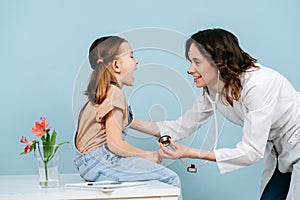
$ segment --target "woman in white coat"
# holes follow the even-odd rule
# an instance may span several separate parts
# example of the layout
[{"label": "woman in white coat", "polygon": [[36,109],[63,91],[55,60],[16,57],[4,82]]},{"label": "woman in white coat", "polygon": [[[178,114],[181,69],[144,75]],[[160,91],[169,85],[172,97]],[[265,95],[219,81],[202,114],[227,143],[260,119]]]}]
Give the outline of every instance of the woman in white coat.
[{"label": "woman in white coat", "polygon": [[[240,169],[263,159],[263,168],[261,194],[261,200],[276,199],[300,200],[300,96],[287,79],[275,71],[258,64],[255,59],[241,49],[237,38],[231,33],[222,29],[210,29],[194,33],[186,44],[186,57],[192,63],[187,72],[193,76],[197,88],[204,88],[204,93],[198,97],[192,108],[186,111],[181,117],[174,121],[148,122],[136,118],[131,128],[157,136],[164,135],[169,135],[173,138],[171,142],[172,150],[160,146],[162,157],[171,159],[186,158],[202,159],[216,162],[221,173],[225,173]],[[174,142],[192,134],[213,115],[213,105],[229,120],[243,127],[243,139],[233,148],[223,148],[209,151],[201,149],[190,148]]]}]

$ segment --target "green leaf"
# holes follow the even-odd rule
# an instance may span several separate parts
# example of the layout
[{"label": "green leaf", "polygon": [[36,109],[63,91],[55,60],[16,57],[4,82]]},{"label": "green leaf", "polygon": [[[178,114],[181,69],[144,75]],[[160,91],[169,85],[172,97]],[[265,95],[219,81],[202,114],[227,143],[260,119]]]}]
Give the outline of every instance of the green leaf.
[{"label": "green leaf", "polygon": [[46,133],[46,138],[47,144],[50,144],[50,137],[49,130],[47,130]]},{"label": "green leaf", "polygon": [[49,161],[51,156],[53,152],[53,145],[43,145],[44,158],[45,159],[43,160],[48,162]]},{"label": "green leaf", "polygon": [[57,145],[60,146],[64,144],[70,144],[70,142],[68,141],[60,143]]},{"label": "green leaf", "polygon": [[51,141],[50,139],[50,144],[53,145],[56,143],[56,136],[57,134],[55,130],[52,132]]},{"label": "green leaf", "polygon": [[69,143],[71,142],[67,141],[65,142],[64,142],[57,144],[55,148],[53,153],[49,159],[49,161],[53,158],[59,147],[64,144],[71,144]]},{"label": "green leaf", "polygon": [[44,134],[41,138],[42,142],[45,143],[46,141],[45,135]]}]

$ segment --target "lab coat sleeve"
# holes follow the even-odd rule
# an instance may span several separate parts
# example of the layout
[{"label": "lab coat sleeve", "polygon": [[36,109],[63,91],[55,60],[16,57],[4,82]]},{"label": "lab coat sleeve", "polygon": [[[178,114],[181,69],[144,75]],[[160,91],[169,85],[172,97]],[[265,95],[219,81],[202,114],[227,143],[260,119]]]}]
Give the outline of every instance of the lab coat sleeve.
[{"label": "lab coat sleeve", "polygon": [[170,121],[160,121],[155,123],[158,127],[160,131],[161,135],[167,135],[171,136],[172,139],[176,141],[184,138],[192,134],[197,130],[199,129],[201,125],[207,122],[209,118],[212,114],[212,110],[211,105],[207,99],[206,100],[205,95],[202,95],[197,98],[196,102],[194,102],[193,106],[188,110],[180,117],[176,120]]},{"label": "lab coat sleeve", "polygon": [[246,87],[242,95],[243,101],[247,110],[245,114],[244,122],[243,127],[243,134],[242,141],[237,144],[235,148],[232,149],[226,148],[215,150],[216,159],[218,167],[221,173],[225,173],[239,169],[254,163],[263,157],[270,130],[275,117],[274,113],[279,97],[279,93],[281,85],[280,81],[276,81],[276,77],[271,78],[267,82],[262,80],[259,82],[253,83],[251,87]]}]

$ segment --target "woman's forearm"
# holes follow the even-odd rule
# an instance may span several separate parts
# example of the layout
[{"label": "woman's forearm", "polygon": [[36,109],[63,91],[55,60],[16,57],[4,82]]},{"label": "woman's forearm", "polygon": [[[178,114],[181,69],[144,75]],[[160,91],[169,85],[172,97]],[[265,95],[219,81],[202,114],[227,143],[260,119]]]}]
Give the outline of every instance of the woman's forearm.
[{"label": "woman's forearm", "polygon": [[214,151],[204,150],[192,148],[189,148],[186,152],[184,156],[183,154],[183,157],[194,158],[206,160],[213,161],[215,162],[216,161],[216,157]]},{"label": "woman's forearm", "polygon": [[176,159],[182,158],[201,159],[211,161],[216,161],[216,159],[215,152],[211,150],[205,150],[193,148],[177,143],[176,144],[173,140],[169,140],[171,141],[170,147],[172,148],[167,148],[160,144],[160,148],[161,152],[160,152],[163,158]]},{"label": "woman's forearm", "polygon": [[136,130],[142,132],[158,137],[160,137],[160,133],[159,129],[156,124],[155,122],[151,122],[142,120],[137,118],[135,118],[133,124],[129,127]]}]

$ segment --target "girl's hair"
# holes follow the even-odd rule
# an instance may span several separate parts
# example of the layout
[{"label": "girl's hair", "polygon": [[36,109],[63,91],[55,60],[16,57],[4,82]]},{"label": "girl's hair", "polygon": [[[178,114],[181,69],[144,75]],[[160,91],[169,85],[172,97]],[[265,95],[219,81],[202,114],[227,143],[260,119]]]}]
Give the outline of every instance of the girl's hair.
[{"label": "girl's hair", "polygon": [[[188,54],[191,44],[195,44],[200,52],[211,62],[213,62],[213,66],[216,66],[220,73],[220,77],[221,77],[224,84],[223,92],[224,92],[227,103],[233,106],[233,100],[238,101],[240,98],[243,87],[241,81],[241,75],[247,70],[252,67],[257,67],[255,65],[256,59],[252,57],[247,53],[242,50],[239,44],[237,37],[231,33],[225,30],[221,29],[208,29],[206,30],[200,31],[194,34],[187,40],[186,44],[185,55],[187,59],[189,59]],[[203,91],[208,91],[206,86]],[[222,103],[226,104],[225,102]]]},{"label": "girl's hair", "polygon": [[85,95],[87,95],[90,102],[97,104],[100,104],[106,97],[107,91],[110,84],[118,84],[113,72],[110,67],[113,60],[117,59],[117,57],[120,53],[120,47],[123,42],[127,42],[126,40],[117,36],[107,36],[105,37],[99,38],[94,41],[89,49],[89,59],[90,65],[93,70]]}]

